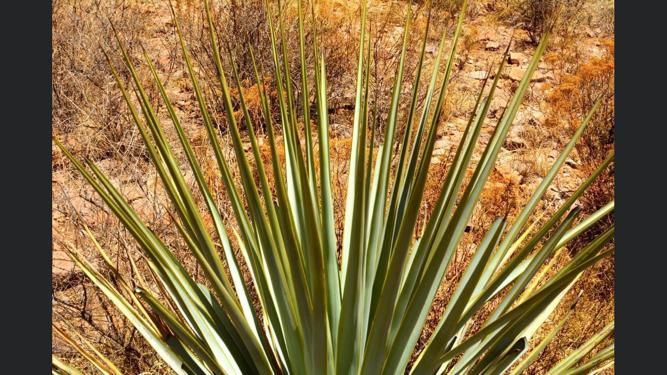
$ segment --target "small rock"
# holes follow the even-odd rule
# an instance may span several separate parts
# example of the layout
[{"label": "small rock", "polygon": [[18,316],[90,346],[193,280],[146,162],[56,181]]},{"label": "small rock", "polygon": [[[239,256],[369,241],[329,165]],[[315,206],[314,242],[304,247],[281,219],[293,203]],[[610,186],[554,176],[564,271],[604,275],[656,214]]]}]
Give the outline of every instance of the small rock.
[{"label": "small rock", "polygon": [[432,155],[432,156],[436,157],[437,156],[442,156],[446,154],[446,150],[441,148],[439,149],[434,149]]},{"label": "small rock", "polygon": [[485,49],[488,51],[495,51],[499,49],[501,44],[495,41],[490,41],[486,43]]},{"label": "small rock", "polygon": [[531,117],[529,121],[530,124],[535,126],[544,124],[546,117],[543,112],[539,111],[535,111],[531,112]]},{"label": "small rock", "polygon": [[519,65],[525,62],[527,59],[526,55],[522,53],[518,52],[510,52],[509,56],[508,57],[508,63],[512,65]]},{"label": "small rock", "polygon": [[577,167],[577,163],[574,160],[569,158],[565,162],[566,165],[574,169],[578,168]]},{"label": "small rock", "polygon": [[523,131],[520,127],[512,126],[505,141],[505,148],[511,151],[516,149],[523,148],[527,147],[527,142],[522,136]]},{"label": "small rock", "polygon": [[520,184],[523,179],[518,167],[517,162],[514,157],[510,152],[505,152],[500,154],[496,163],[494,167],[497,172],[506,179],[511,182],[515,184]]},{"label": "small rock", "polygon": [[552,186],[546,191],[545,196],[546,201],[553,202],[561,201],[563,198],[563,194],[557,189],[553,186]]},{"label": "small rock", "polygon": [[589,53],[593,56],[597,58],[598,58],[602,57],[605,53],[605,49],[599,47],[599,45],[598,45],[590,48]]},{"label": "small rock", "polygon": [[496,34],[491,32],[492,31],[485,28],[484,29],[478,30],[477,40],[480,41],[487,41],[491,39],[493,37],[497,37],[497,35]]},{"label": "small rock", "polygon": [[59,184],[63,185],[67,184],[70,178],[67,173],[68,172],[61,170],[57,170],[59,171],[53,171],[52,174],[52,184]]},{"label": "small rock", "polygon": [[458,131],[462,132],[467,128],[468,124],[468,119],[464,118],[454,118],[450,121],[451,123],[453,128]]},{"label": "small rock", "polygon": [[471,60],[466,56],[456,56],[456,66],[460,68],[458,69],[464,69],[462,68],[466,66],[464,65],[471,63]]},{"label": "small rock", "polygon": [[[172,103],[176,102],[181,105],[187,104],[187,102],[190,98],[190,94],[179,88],[172,88],[167,90],[167,94],[170,99]],[[185,103],[181,104],[181,102]]]},{"label": "small rock", "polygon": [[434,147],[433,155],[436,156],[440,156],[445,154],[449,151],[450,145],[450,141],[446,139],[440,139],[435,142]]},{"label": "small rock", "polygon": [[437,145],[444,145],[444,143],[437,143],[445,140],[444,137],[455,136],[459,135],[461,131],[465,128],[465,124],[461,125],[460,122],[463,121],[459,118],[453,118],[447,120],[447,122],[439,126],[436,133],[438,141],[436,141],[436,148],[440,146]]},{"label": "small rock", "polygon": [[157,61],[157,65],[165,69],[169,66],[171,60],[170,59],[170,55],[167,53],[162,53],[158,55]]},{"label": "small rock", "polygon": [[553,163],[559,156],[560,152],[557,150],[549,150],[547,153],[547,160],[551,163]]},{"label": "small rock", "polygon": [[478,80],[483,80],[487,78],[487,72],[485,71],[473,71],[468,74],[468,77]]},{"label": "small rock", "polygon": [[489,113],[490,118],[496,118],[492,115],[502,113],[502,110],[506,107],[511,96],[511,92],[507,88],[503,87],[498,87],[494,96],[491,103]]},{"label": "small rock", "polygon": [[563,171],[563,173],[560,178],[555,181],[554,187],[557,192],[561,193],[561,196],[570,194],[575,191],[579,187],[580,181],[575,177],[573,173],[567,173],[567,167]]},{"label": "small rock", "polygon": [[528,118],[530,117],[528,112],[526,111],[519,111],[515,116],[514,122],[512,123],[516,124],[511,128],[509,133],[510,135],[514,132],[518,132],[522,131],[524,126],[526,123]]},{"label": "small rock", "polygon": [[195,178],[194,173],[190,170],[188,169],[183,172],[183,177],[186,183],[190,184],[194,184],[195,182]]},{"label": "small rock", "polygon": [[68,202],[69,209],[73,210],[76,214],[86,218],[88,215],[92,215],[94,211],[94,207],[90,207],[93,205],[89,201],[80,195],[74,195],[76,196],[71,196]]},{"label": "small rock", "polygon": [[550,80],[554,78],[552,73],[550,72],[545,72],[547,73],[538,70],[534,72],[533,76],[531,78],[531,82],[545,82],[546,80]]},{"label": "small rock", "polygon": [[[512,80],[513,81],[521,81],[525,73],[525,69],[518,67],[513,67],[507,72],[502,75],[503,78]],[[549,79],[553,79],[553,74],[550,72],[545,73],[540,71],[535,71],[531,78],[531,82],[543,82]]]},{"label": "small rock", "polygon": [[73,261],[69,257],[65,251],[59,250],[54,250],[52,254],[52,273],[55,275],[66,275],[74,271],[75,267]]},{"label": "small rock", "polygon": [[518,67],[512,67],[512,68],[505,72],[502,76],[503,78],[512,80],[513,81],[520,81],[522,78],[524,74],[524,69],[522,69]]},{"label": "small rock", "polygon": [[395,26],[391,32],[389,32],[390,36],[390,38],[397,41],[402,39],[404,31],[402,30],[405,29],[401,26]]}]

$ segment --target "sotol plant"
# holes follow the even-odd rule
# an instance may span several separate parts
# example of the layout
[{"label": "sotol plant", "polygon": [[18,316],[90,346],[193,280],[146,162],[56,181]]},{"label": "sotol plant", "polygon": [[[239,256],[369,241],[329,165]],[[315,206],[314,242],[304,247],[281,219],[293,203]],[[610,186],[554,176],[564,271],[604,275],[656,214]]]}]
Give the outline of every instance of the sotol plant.
[{"label": "sotol plant", "polygon": [[[444,58],[445,32],[440,42],[422,109],[416,106],[426,44],[423,40],[402,137],[397,137],[398,115],[411,17],[407,17],[387,122],[381,135],[369,118],[370,39],[366,28],[367,6],[362,4],[355,106],[343,237],[336,238],[329,147],[326,66],[317,45],[312,46],[315,53],[314,80],[309,82],[305,61],[304,8],[298,5],[302,95],[295,95],[291,84],[284,26],[268,16],[282,141],[274,131],[272,108],[259,71],[255,69],[271,157],[270,166],[263,165],[252,119],[240,90],[240,103],[255,164],[252,168],[244,147],[209,9],[205,2],[210,41],[241,184],[238,188],[207,109],[208,105],[172,9],[182,52],[238,230],[231,231],[217,208],[205,175],[152,63],[146,55],[146,63],[159,90],[207,210],[203,215],[184,179],[184,173],[128,54],[123,50],[124,61],[133,81],[133,89],[117,81],[176,213],[174,224],[204,272],[207,286],[197,283],[161,239],[157,237],[94,163],[80,161],[54,140],[139,244],[160,288],[154,289],[119,272],[91,232],[86,230],[103,260],[115,274],[115,284],[74,249],[70,249],[71,258],[122,313],[175,372],[191,374],[401,374],[409,367],[413,374],[458,373],[481,374],[520,373],[530,365],[564,325],[571,312],[539,342],[532,342],[537,328],[545,322],[583,271],[614,250],[605,245],[613,238],[613,227],[586,245],[556,272],[547,273],[553,254],[613,209],[613,201],[591,216],[578,220],[574,202],[612,161],[612,155],[544,222],[529,222],[539,202],[589,122],[596,104],[512,223],[500,217],[485,232],[434,331],[413,364],[410,360],[434,297],[460,241],[548,40],[543,37],[520,83],[475,166],[473,154],[506,58],[499,65],[492,81],[483,83],[472,115],[423,231],[416,235],[416,225],[466,6],[460,12],[449,53]],[[591,356],[587,355],[613,331],[613,322],[550,370],[555,374],[585,372],[613,361],[613,344]],[[103,373],[121,372],[91,344],[59,329],[55,332],[75,347]],[[235,250],[241,255],[254,283],[245,284]],[[54,373],[77,372],[54,356]],[[478,328],[470,325],[482,309],[491,310]],[[255,309],[250,295],[253,287],[262,308]],[[231,61],[234,82],[240,87],[239,76]],[[296,101],[302,100],[303,113],[298,115]],[[311,92],[314,97],[315,115],[311,117]],[[265,168],[272,168],[271,185]],[[284,166],[278,155],[284,150]],[[213,224],[205,225],[207,214]],[[233,248],[230,233],[238,245]]]}]

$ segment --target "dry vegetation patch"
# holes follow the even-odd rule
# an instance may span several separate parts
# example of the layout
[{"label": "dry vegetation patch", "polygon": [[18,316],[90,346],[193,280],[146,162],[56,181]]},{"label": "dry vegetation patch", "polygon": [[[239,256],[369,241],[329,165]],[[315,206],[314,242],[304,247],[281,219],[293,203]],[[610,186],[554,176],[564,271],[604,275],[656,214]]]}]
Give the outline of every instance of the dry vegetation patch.
[{"label": "dry vegetation patch", "polygon": [[[224,219],[234,228],[231,209],[215,170],[215,163],[180,59],[167,7],[148,1],[55,0],[53,4],[53,133],[77,156],[97,160],[150,226],[184,262],[194,276],[201,273],[174,227],[166,197],[112,77],[103,50],[111,56],[119,55],[110,25],[114,24],[132,56],[139,57],[143,46],[153,58],[184,121]],[[588,36],[572,46],[572,31],[556,28],[557,41],[536,74],[542,77],[532,84],[531,93],[516,122],[517,132],[510,136],[463,241],[437,295],[417,348],[430,336],[476,244],[496,216],[514,217],[553,160],[553,152],[571,135],[587,109],[602,96],[602,105],[572,160],[557,179],[557,191],[551,192],[541,206],[545,212],[553,211],[568,193],[568,186],[576,185],[606,157],[614,143],[613,62],[613,39],[609,38],[608,8],[602,8],[586,26]],[[79,230],[85,223],[110,253],[118,269],[155,285],[136,246],[117,220],[104,209],[89,187],[65,163],[55,147],[53,153],[53,320],[56,325],[70,325],[121,365],[127,373],[168,373],[167,369],[138,334],[72,266],[61,251],[65,245],[85,249],[92,245]],[[439,138],[432,162],[417,234],[431,211],[473,105],[480,82],[512,37],[513,56],[490,109],[489,120],[497,119],[517,85],[513,69],[522,72],[540,34],[554,21],[556,12],[569,25],[594,11],[580,0],[563,2],[528,0],[487,0],[478,2],[468,16],[470,26],[465,32],[438,132]],[[350,128],[353,105],[358,22],[357,7],[348,1],[326,0],[314,7],[318,24],[306,23],[306,46],[313,42],[312,28],[316,26],[327,62],[330,93],[332,178],[337,236],[342,237],[348,164],[351,145]],[[270,166],[271,153],[263,138],[266,124],[261,121],[259,98],[249,53],[251,47],[262,72],[272,71],[271,43],[264,27],[267,15],[260,0],[213,3],[221,42],[235,58],[244,85],[232,88],[234,99],[243,94],[260,136],[261,155],[270,181],[274,178]],[[613,304],[614,262],[612,258],[586,272],[551,321],[556,323],[582,291],[574,317],[528,372],[538,374],[614,317]],[[371,31],[374,36],[371,100],[372,114],[381,136],[394,77],[406,8],[405,1],[371,2]],[[188,40],[206,91],[214,99],[209,108],[222,134],[226,128],[219,89],[203,29],[203,9],[197,1],[183,1],[176,6]],[[462,2],[455,0],[434,1],[432,32],[427,40],[427,58],[424,75],[428,78],[439,35],[452,32],[447,21]],[[613,170],[599,179],[579,203],[589,214],[613,198]],[[290,50],[298,52],[295,9],[287,7],[281,16],[288,20],[284,34]],[[52,350],[79,366],[86,362],[57,338]],[[296,95],[300,95],[298,54],[291,54],[291,76]],[[426,8],[421,4],[413,6],[418,31],[424,29]],[[274,78],[264,75],[264,88],[272,101],[277,101]],[[412,42],[407,60],[408,72],[417,62],[420,45]],[[557,256],[568,259],[586,242],[584,238]],[[493,127],[485,124],[479,141],[486,144]],[[604,230],[604,223],[592,229],[587,238]],[[156,88],[148,94],[158,102]],[[240,109],[234,114],[239,121],[243,115]],[[121,72],[121,79],[128,81],[127,72]],[[421,100],[427,84],[422,81]],[[285,154],[278,149],[281,165]],[[185,178],[194,187],[192,175]],[[311,50],[305,60],[313,61]],[[424,32],[415,32],[415,41]],[[230,146],[225,151],[233,159]],[[159,116],[167,116],[163,107]]]}]

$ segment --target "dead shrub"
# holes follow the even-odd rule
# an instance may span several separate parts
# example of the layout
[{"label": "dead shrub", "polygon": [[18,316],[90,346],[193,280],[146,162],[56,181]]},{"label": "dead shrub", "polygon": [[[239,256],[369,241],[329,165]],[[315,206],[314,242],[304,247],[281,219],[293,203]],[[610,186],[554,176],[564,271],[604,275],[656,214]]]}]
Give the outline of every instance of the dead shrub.
[{"label": "dead shrub", "polygon": [[[302,111],[303,103],[301,97],[301,67],[299,49],[298,17],[296,3],[266,2],[260,0],[217,2],[210,4],[227,75],[232,78],[231,59],[224,56],[232,57],[244,86],[240,89],[246,94],[245,90],[252,89],[256,79],[251,56],[252,51],[260,73],[272,71],[274,62],[268,26],[268,17],[272,16],[271,20],[279,40],[284,36],[288,54],[287,59],[290,69],[283,83],[288,79],[295,96],[298,111]],[[351,80],[354,69],[352,65],[356,51],[355,30],[349,18],[329,14],[326,4],[316,4],[314,10],[315,20],[309,11],[304,14],[304,37],[306,46],[312,46],[315,37],[327,62],[327,73],[330,107],[340,106],[340,100],[343,96],[343,88],[348,88],[347,84],[342,83]],[[202,84],[209,93],[210,104],[209,109],[217,123],[224,124],[222,97],[207,34],[207,23],[202,6],[185,3],[180,3],[177,10],[189,47],[200,70]],[[265,76],[264,80],[270,95],[276,92],[276,84],[275,77]],[[312,64],[314,57],[312,48],[307,47],[304,52],[307,66]],[[272,105],[273,115],[276,124],[280,121],[277,105]],[[257,116],[254,123],[262,128],[265,124],[261,116]],[[278,53],[282,63],[282,47],[278,44]],[[314,73],[309,71],[308,79],[312,82]],[[282,19],[284,30],[280,29],[280,19]],[[304,8],[309,10],[311,4],[307,3]],[[277,97],[273,96],[273,104],[277,103]],[[266,4],[270,7],[271,13],[267,12]],[[309,94],[312,107],[312,93]]]},{"label": "dead shrub", "polygon": [[[600,107],[594,115],[589,126],[576,148],[581,168],[586,176],[590,174],[607,156],[614,149],[614,45],[612,40],[604,40],[601,44],[605,47],[602,56],[594,57],[586,63],[581,65],[571,74],[566,74],[561,77],[561,83],[554,88],[548,96],[548,100],[551,104],[551,111],[547,122],[550,127],[566,129],[567,134],[572,134],[578,126],[588,110],[600,99]],[[614,176],[612,168],[601,175],[582,198],[580,203],[589,214],[614,198]],[[613,222],[613,217],[607,219],[606,224]],[[581,241],[587,240],[587,236],[582,236]]]},{"label": "dead shrub", "polygon": [[567,0],[563,1],[553,0],[509,0],[507,6],[502,18],[515,25],[520,25],[527,31],[532,43],[537,44],[544,33],[550,30],[553,30],[561,34],[568,35],[579,19],[585,0]]},{"label": "dead shrub", "polygon": [[103,1],[99,0],[70,1],[65,0],[54,0],[52,18],[52,122],[54,135],[65,141],[75,153],[83,153],[87,156],[98,160],[109,156],[110,151],[141,153],[133,140],[137,136],[134,127],[128,125],[127,109],[117,88],[103,51],[107,50],[111,57],[120,55],[112,28],[112,24],[121,35],[130,53],[134,53],[139,47],[139,39],[146,34],[146,15],[140,6],[126,0]]}]

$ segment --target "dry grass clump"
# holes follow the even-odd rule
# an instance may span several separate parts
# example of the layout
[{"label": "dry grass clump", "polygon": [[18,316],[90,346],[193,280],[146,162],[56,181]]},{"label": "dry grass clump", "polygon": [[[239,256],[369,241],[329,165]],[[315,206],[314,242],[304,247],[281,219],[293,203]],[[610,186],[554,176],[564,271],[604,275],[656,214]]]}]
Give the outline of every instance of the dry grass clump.
[{"label": "dry grass clump", "polygon": [[[53,133],[73,150],[98,160],[107,157],[111,150],[141,153],[136,144],[137,133],[133,127],[128,126],[127,110],[118,91],[102,49],[109,52],[111,56],[119,56],[117,45],[113,37],[112,24],[127,40],[126,45],[132,54],[138,50],[140,39],[146,36],[148,22],[143,8],[132,1],[120,0],[109,1],[89,0],[80,1],[54,0],[52,10],[53,29],[52,36],[52,115]],[[54,147],[54,165],[61,165],[60,156]]]},{"label": "dry grass clump", "polygon": [[[538,340],[552,330],[573,308],[573,313],[562,329],[540,355],[537,361],[527,369],[526,374],[542,374],[605,326],[610,321],[614,320],[613,283],[612,286],[611,295],[603,295],[596,292],[601,291],[609,291],[609,286],[605,279],[606,266],[613,262],[604,261],[582,274],[579,280],[565,297],[559,306],[548,320],[540,328],[536,334]],[[563,249],[555,254],[550,261],[551,269],[547,272],[547,276],[555,271],[559,265],[569,260],[571,256],[569,249]],[[591,357],[600,349],[605,347],[614,337],[607,339],[586,356],[584,360]],[[603,371],[602,374],[613,374],[613,369]]]},{"label": "dry grass clump", "polygon": [[[605,39],[600,43],[604,49],[601,55],[592,57],[587,63],[580,65],[572,74],[564,74],[561,78],[561,83],[553,88],[547,99],[551,105],[551,111],[547,123],[552,129],[561,129],[570,135],[587,107],[592,106],[596,101],[601,100],[600,107],[594,116],[591,125],[576,148],[578,158],[579,168],[586,174],[590,173],[613,151],[614,145],[614,45],[613,40]],[[614,198],[614,173],[612,169],[602,174],[581,199],[581,204],[585,212],[590,213]],[[613,215],[600,226],[592,229],[591,235],[603,230],[613,221]],[[579,241],[585,241],[591,237],[583,236]]]},{"label": "dry grass clump", "polygon": [[[108,51],[111,57],[119,55],[111,27],[112,23],[127,41],[126,45],[133,56],[139,51],[140,41],[147,36],[147,14],[142,2],[120,0],[110,1],[88,0],[78,1],[54,0],[52,10],[52,127],[54,136],[62,140],[78,155],[96,160],[106,169],[114,169],[125,185],[123,192],[134,198],[151,194],[131,193],[132,181],[144,172],[141,161],[144,153],[135,127],[129,125],[128,111],[118,91],[103,51]],[[54,147],[52,156],[53,176],[53,205],[54,271],[52,288],[53,308],[52,322],[62,328],[74,327],[68,331],[77,332],[95,345],[129,373],[153,372],[164,373],[164,365],[136,332],[80,272],[70,272],[71,266],[58,251],[66,246],[73,245],[81,249],[90,249],[91,245],[79,229],[82,222],[101,235],[100,240],[117,255],[118,268],[130,273],[125,254],[132,254],[136,258],[131,239],[121,229],[121,225],[109,215],[90,189],[83,188],[82,181],[77,182],[64,163],[58,149]],[[53,351],[88,374],[96,371],[59,337],[54,335]],[[77,336],[74,340],[81,343],[81,337]],[[120,79],[126,80],[127,76],[123,74]]]},{"label": "dry grass clump", "polygon": [[[545,129],[557,138],[569,137],[580,123],[585,113],[585,106],[591,106],[599,99],[601,104],[590,125],[577,146],[573,157],[574,167],[581,175],[589,175],[614,149],[614,104],[613,91],[614,61],[613,40],[604,39],[598,44],[602,46],[602,54],[590,58],[588,62],[564,69],[557,84],[546,92],[549,106],[546,116]],[[579,345],[608,322],[614,319],[614,297],[615,263],[613,257],[604,260],[586,272],[582,276],[564,301],[563,305],[571,304],[580,296],[573,316],[556,338],[544,351],[537,362],[529,368],[529,373],[539,373],[568,354],[571,349]],[[602,173],[578,202],[585,214],[590,214],[610,201],[614,199],[614,165]],[[574,240],[570,247],[560,252],[557,259],[551,261],[558,265],[573,256],[588,241],[596,235],[606,230],[614,221],[613,212]],[[551,319],[552,325],[541,328],[546,332],[567,313],[565,309],[558,309]],[[607,370],[603,373],[613,373]]]},{"label": "dry grass clump", "polygon": [[562,35],[570,34],[573,30],[575,24],[580,24],[580,19],[585,0],[568,0],[564,1],[552,0],[508,0],[504,5],[504,9],[501,16],[505,21],[515,25],[520,26],[527,31],[532,43],[537,44],[544,33],[552,30]]},{"label": "dry grass clump", "polygon": [[594,116],[591,127],[584,137],[584,141],[577,149],[579,156],[585,163],[602,161],[614,144],[614,42],[610,39],[604,39],[600,42],[602,49],[601,56],[594,56],[587,62],[577,67],[572,73],[562,75],[560,84],[554,87],[547,100],[552,104],[551,109],[552,113],[551,120],[554,127],[564,125],[566,130],[575,127],[579,118],[585,113],[585,108],[590,108],[597,100],[601,100],[601,105]]},{"label": "dry grass clump", "polygon": [[[120,275],[132,280],[143,280],[153,288],[158,287],[135,242],[115,217],[103,206],[101,201],[89,187],[73,185],[72,180],[79,185],[83,182],[69,178],[70,183],[54,185],[53,211],[54,215],[53,236],[54,259],[63,258],[62,249],[73,246],[94,261],[113,283],[117,285]],[[73,339],[81,345],[85,340],[92,343],[120,367],[126,373],[169,373],[169,370],[131,324],[125,319],[99,290],[80,271],[60,272],[54,269],[52,288],[53,324],[69,332],[76,332]],[[160,235],[193,275],[197,275],[197,269],[170,217],[168,207],[164,206],[165,199],[162,187],[153,184],[156,178],[154,170],[142,170],[138,165],[132,174],[118,167],[113,160],[107,159],[99,164],[110,173],[115,184],[122,186],[121,191],[154,232]],[[96,373],[95,369],[56,334],[54,334],[53,352],[87,373]],[[98,257],[93,257],[93,244],[80,229],[86,227],[90,228],[103,248],[109,253],[115,268],[119,270],[118,275]],[[56,172],[58,178],[69,171],[64,168]],[[136,178],[144,173],[145,178]],[[136,182],[128,183],[132,177]],[[140,286],[132,282],[131,287]],[[71,263],[63,265],[71,268]]]},{"label": "dry grass clump", "polygon": [[[272,48],[268,24],[270,16],[278,41],[284,39],[288,53],[286,57],[290,67],[289,77],[296,100],[297,110],[301,111],[303,106],[301,96],[298,18],[296,2],[270,3],[271,13],[267,12],[264,1],[260,0],[215,2],[210,5],[220,47],[229,58],[223,61],[227,76],[233,77],[231,61],[233,60],[244,86],[241,90],[248,101],[248,95],[252,98],[252,89],[256,84],[251,52],[261,74],[272,102],[276,103],[276,78],[263,73],[273,71]],[[352,97],[346,97],[346,91],[353,80],[356,30],[353,21],[349,16],[354,10],[348,10],[342,16],[339,11],[330,13],[331,3],[315,4],[313,11],[316,21],[310,16],[311,3],[306,1],[304,9],[310,10],[304,16],[304,31],[305,45],[313,45],[317,32],[317,43],[327,62],[327,75],[330,91],[330,107],[336,108],[351,104]],[[225,129],[226,124],[216,70],[207,37],[208,29],[203,6],[198,2],[185,2],[177,4],[176,11],[200,76],[200,80],[210,99],[209,111],[218,125]],[[251,112],[258,126],[265,127],[258,108]],[[313,49],[304,50],[307,64],[314,62]],[[279,114],[274,105],[273,119],[279,123]],[[279,18],[283,18],[284,30],[279,29]],[[279,55],[282,60],[282,45],[277,45]],[[313,72],[308,71],[310,80]],[[309,95],[312,100],[312,91]]]}]

